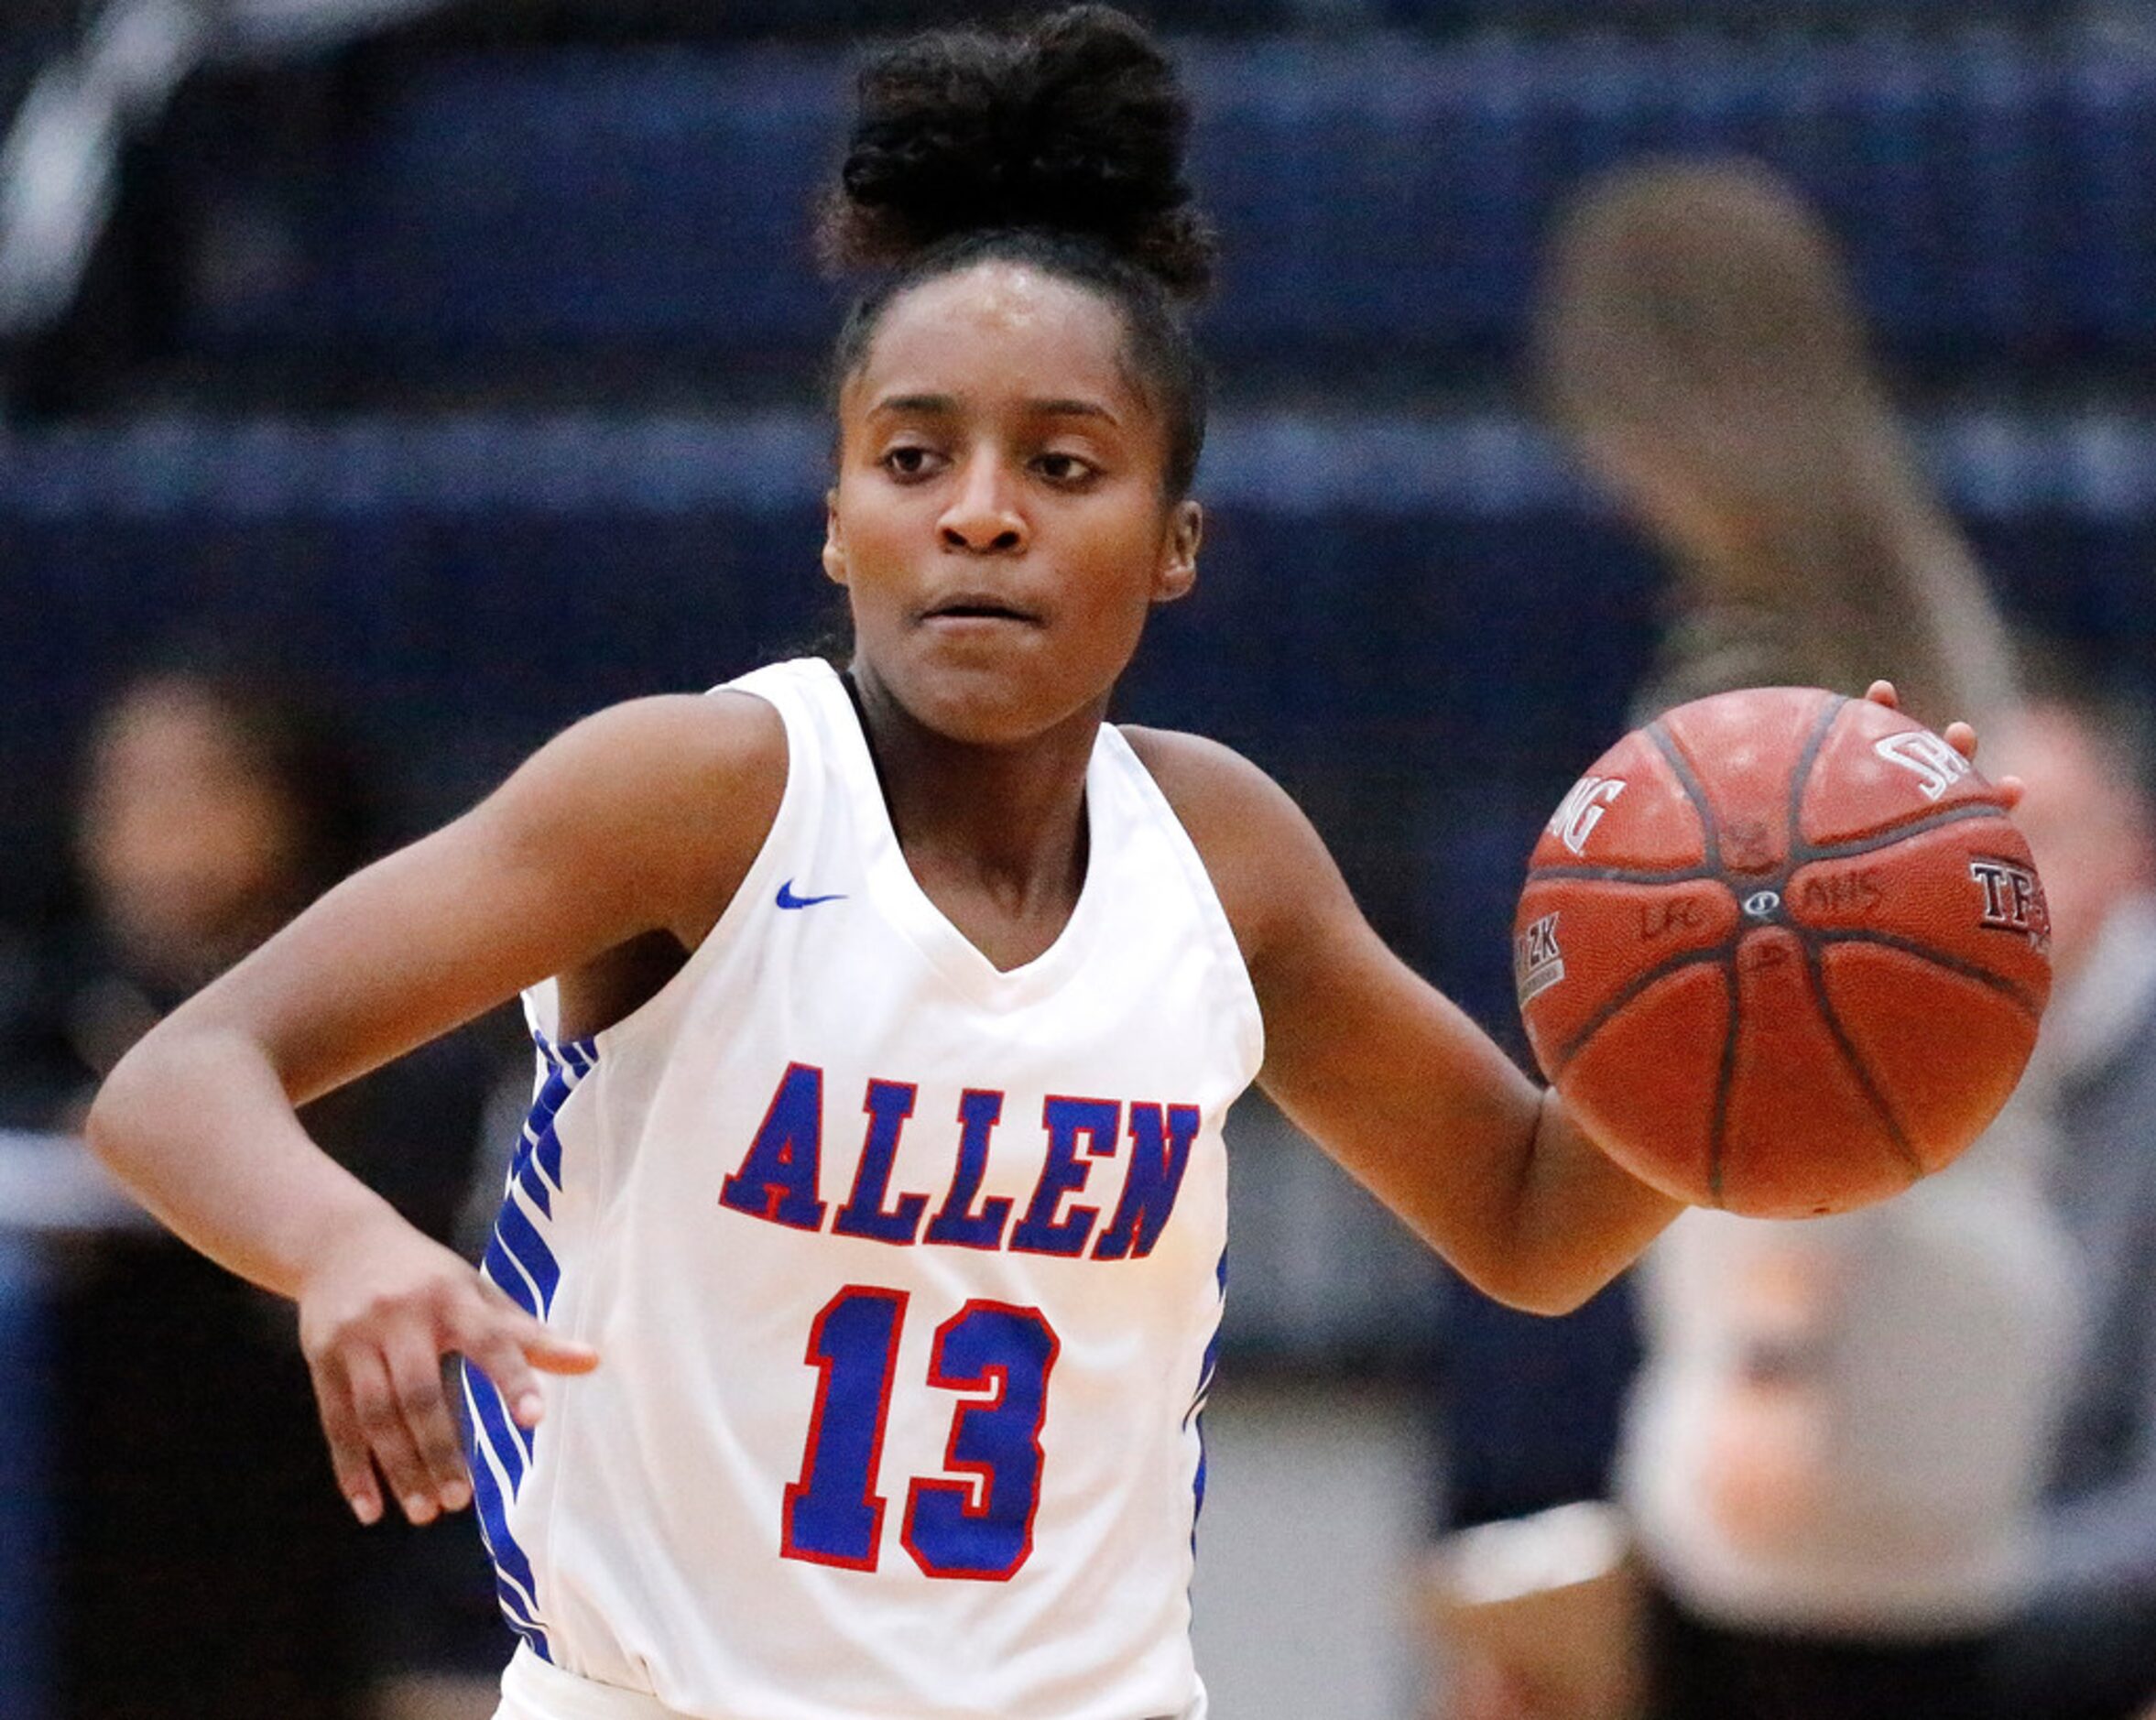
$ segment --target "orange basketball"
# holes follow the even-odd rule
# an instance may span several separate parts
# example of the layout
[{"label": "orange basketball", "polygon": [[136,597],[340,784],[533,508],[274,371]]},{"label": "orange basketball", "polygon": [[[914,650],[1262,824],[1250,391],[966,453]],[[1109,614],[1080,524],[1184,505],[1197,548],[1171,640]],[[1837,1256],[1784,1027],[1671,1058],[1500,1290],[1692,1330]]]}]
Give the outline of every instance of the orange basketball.
[{"label": "orange basketball", "polygon": [[1812,689],[1771,688],[1725,693],[1680,707],[1618,742],[1567,794],[1534,850],[1514,930],[1517,995],[1541,1069],[1612,1157],[1639,1178],[1682,1199],[1749,1214],[1789,1217],[1845,1211],[1889,1195],[1952,1160],[1996,1115],[2020,1077],[2049,993],[2048,915],[2029,851],[1995,788],[1938,736],[1889,708]]}]

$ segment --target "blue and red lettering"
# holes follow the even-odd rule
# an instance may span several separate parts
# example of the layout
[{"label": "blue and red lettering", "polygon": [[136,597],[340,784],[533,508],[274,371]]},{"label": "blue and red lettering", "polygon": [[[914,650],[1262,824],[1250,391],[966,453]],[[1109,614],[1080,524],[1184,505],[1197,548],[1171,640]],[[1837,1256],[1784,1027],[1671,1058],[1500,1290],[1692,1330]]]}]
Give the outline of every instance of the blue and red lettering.
[{"label": "blue and red lettering", "polygon": [[[990,1397],[962,1402],[953,1411],[945,1455],[946,1477],[915,1478],[909,1486],[901,1540],[921,1571],[934,1579],[1002,1581],[1011,1578],[1030,1555],[1040,1488],[1048,1387],[1061,1344],[1040,1310],[975,1299],[937,1328],[927,1384],[942,1390]],[[825,1305],[813,1323],[804,1360],[819,1373],[800,1478],[783,1490],[780,1553],[785,1558],[866,1572],[877,1570],[887,1500],[879,1489],[882,1452],[909,1295],[899,1290],[852,1284]]]},{"label": "blue and red lettering", "polygon": [[[823,1072],[814,1065],[794,1061],[788,1066],[739,1168],[724,1179],[718,1202],[734,1212],[799,1229],[829,1233],[903,1246],[920,1244],[1070,1257],[1112,1261],[1149,1257],[1171,1218],[1203,1118],[1196,1105],[1052,1095],[1042,1105],[1043,1148],[1032,1191],[1014,1225],[1015,1197],[985,1193],[995,1133],[1001,1122],[1007,1094],[992,1088],[966,1088],[957,1105],[958,1138],[947,1189],[931,1215],[928,1193],[892,1187],[901,1140],[918,1105],[918,1084],[882,1078],[867,1081],[862,1107],[867,1122],[849,1195],[833,1214],[821,1189]],[[1100,1160],[1126,1158],[1112,1219],[1098,1233],[1106,1191],[1098,1205],[1082,1201]]]},{"label": "blue and red lettering", "polygon": [[820,1230],[827,1207],[819,1196],[823,1074],[820,1068],[797,1062],[789,1065],[740,1169],[724,1181],[719,1198],[721,1204],[759,1218],[806,1230]]},{"label": "blue and red lettering", "polygon": [[981,1203],[977,1213],[973,1210],[986,1168],[991,1134],[1000,1118],[1005,1095],[999,1091],[968,1089],[962,1094],[958,1113],[962,1135],[953,1179],[942,1206],[928,1225],[926,1242],[987,1249],[1000,1249],[1013,1203],[1008,1197],[994,1197]]},{"label": "blue and red lettering", "polygon": [[1082,1253],[1097,1217],[1097,1208],[1073,1204],[1062,1219],[1057,1216],[1066,1197],[1083,1190],[1092,1167],[1078,1158],[1078,1138],[1087,1138],[1087,1158],[1111,1157],[1116,1152],[1122,1106],[1116,1101],[1051,1096],[1043,1105],[1043,1126],[1050,1137],[1043,1168],[1026,1214],[1010,1236],[1011,1250],[1069,1257]]},{"label": "blue and red lettering", "polygon": [[1095,1259],[1141,1258],[1149,1255],[1172,1211],[1200,1121],[1200,1111],[1192,1105],[1131,1104],[1127,1113],[1130,1151],[1122,1193],[1109,1228],[1101,1236],[1093,1252]]},{"label": "blue and red lettering", "polygon": [[910,1485],[901,1531],[902,1543],[922,1572],[932,1578],[1007,1581],[1025,1563],[1032,1550],[1043,1457],[1040,1437],[1047,1412],[1048,1386],[1061,1344],[1039,1310],[975,1299],[936,1331],[929,1384],[949,1391],[994,1394],[957,1409],[947,1442],[943,1470],[960,1480],[917,1478]]},{"label": "blue and red lettering", "polygon": [[913,1084],[871,1080],[864,1107],[870,1119],[851,1197],[833,1220],[833,1234],[861,1236],[898,1245],[914,1244],[928,1199],[918,1192],[901,1194],[895,1208],[887,1206],[889,1181],[901,1131],[914,1109],[917,1089]]},{"label": "blue and red lettering", "polygon": [[805,1361],[819,1370],[818,1388],[806,1440],[801,1476],[784,1490],[780,1552],[787,1558],[856,1570],[876,1569],[886,1501],[876,1490],[899,1337],[909,1297],[902,1291],[850,1285],[826,1304],[812,1324]]}]

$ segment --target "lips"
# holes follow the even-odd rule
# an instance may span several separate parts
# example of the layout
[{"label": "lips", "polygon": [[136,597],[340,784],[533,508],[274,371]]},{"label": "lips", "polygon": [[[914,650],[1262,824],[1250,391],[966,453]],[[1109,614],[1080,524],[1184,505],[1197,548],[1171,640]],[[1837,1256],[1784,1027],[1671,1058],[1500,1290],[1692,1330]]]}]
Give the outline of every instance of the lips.
[{"label": "lips", "polygon": [[965,621],[1004,621],[1040,626],[1042,618],[1038,613],[1015,603],[1006,596],[986,592],[960,592],[941,598],[921,613],[924,620]]}]

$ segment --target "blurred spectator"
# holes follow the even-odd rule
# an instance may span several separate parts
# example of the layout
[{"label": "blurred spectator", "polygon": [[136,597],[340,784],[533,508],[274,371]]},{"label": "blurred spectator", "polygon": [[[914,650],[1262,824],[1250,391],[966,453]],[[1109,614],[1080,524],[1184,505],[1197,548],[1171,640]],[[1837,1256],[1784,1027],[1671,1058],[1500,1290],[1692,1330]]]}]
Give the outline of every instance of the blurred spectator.
[{"label": "blurred spectator", "polygon": [[[2072,1310],[2070,1257],[2039,1195],[2031,1129],[2006,1123],[1942,1174],[1878,1208],[1797,1225],[1687,1213],[1648,1257],[1645,1364],[1635,1388],[1618,1468],[1648,1588],[1648,1707],[1661,1720],[1964,1719],[1981,1709],[1988,1654],[2022,1594],[2034,1504]],[[1859,694],[1875,676],[1895,678],[1918,717],[1996,723],[2013,695],[2005,635],[1965,546],[1925,485],[1871,368],[1833,245],[1796,198],[1761,169],[1720,163],[1626,169],[1587,188],[1558,226],[1536,328],[1541,382],[1556,423],[1669,560],[1673,572],[1668,633],[1642,713],[1737,685],[1793,681]],[[1532,1681],[1514,1679],[1508,1711],[1525,1720]]]},{"label": "blurred spectator", "polygon": [[[76,1720],[336,1720],[437,1693],[444,1672],[490,1679],[508,1653],[477,1535],[460,1522],[431,1537],[359,1529],[322,1461],[310,1384],[289,1328],[291,1312],[159,1232],[85,1238],[70,1249],[53,1318],[56,1519],[60,1543],[53,1604],[58,1715]],[[71,1129],[103,1073],[162,1012],[229,965],[369,854],[375,813],[359,756],[314,703],[242,671],[177,668],[148,674],[125,687],[94,724],[78,807],[75,847],[88,909],[79,929],[57,938],[27,996],[0,1029],[0,1116],[19,1127]],[[310,1106],[315,1136],[432,1234],[448,1235],[468,1179],[491,1061],[471,1042],[449,1041]]]},{"label": "blurred spectator", "polygon": [[1998,767],[2022,775],[2030,787],[2018,816],[2037,860],[2050,902],[2057,985],[2027,1085],[2045,1100],[2052,1141],[2045,1183],[2080,1252],[2089,1301],[2042,1520],[2036,1592],[2003,1645],[1999,1720],[2125,1720],[2156,1701],[2156,790],[2149,713],[2083,672],[2054,674],[1987,742]]},{"label": "blurred spectator", "polygon": [[1868,357],[1853,296],[1833,242],[1794,192],[1762,166],[1734,160],[1625,168],[1594,182],[1557,217],[1532,324],[1537,379],[1548,415],[1576,454],[1661,551],[1671,572],[1659,665],[1642,702],[1656,709],[1742,685],[1812,684],[1860,695],[1873,678],[1895,680],[1911,713],[1934,724],[1963,717],[1982,725],[2012,694],[2010,643],[1966,544],[1927,482]]},{"label": "blurred spectator", "polygon": [[103,1073],[164,1009],[227,967],[310,898],[362,860],[374,816],[356,757],[312,710],[282,693],[220,671],[157,671],[125,689],[99,718],[88,749],[77,812],[74,847],[89,912],[52,955],[42,1007],[27,1011],[10,1049],[8,1106],[24,1124],[71,1127]]}]

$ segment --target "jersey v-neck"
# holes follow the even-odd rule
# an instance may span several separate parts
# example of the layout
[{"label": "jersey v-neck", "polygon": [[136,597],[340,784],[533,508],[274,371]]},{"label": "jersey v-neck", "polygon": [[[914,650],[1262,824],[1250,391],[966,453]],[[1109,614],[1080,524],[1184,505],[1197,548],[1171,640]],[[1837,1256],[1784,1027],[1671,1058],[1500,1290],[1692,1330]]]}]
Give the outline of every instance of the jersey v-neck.
[{"label": "jersey v-neck", "polygon": [[914,946],[955,985],[985,1002],[1010,1005],[1045,994],[1062,983],[1085,957],[1088,925],[1098,912],[1105,844],[1113,841],[1112,747],[1121,740],[1106,724],[1101,725],[1089,757],[1081,818],[1087,859],[1077,899],[1056,937],[1040,954],[1011,969],[999,968],[933,901],[913,873],[898,840],[860,696],[849,673],[825,665],[844,694],[851,721],[833,721],[831,736],[841,750],[844,773],[854,798],[872,896],[877,907]]}]

